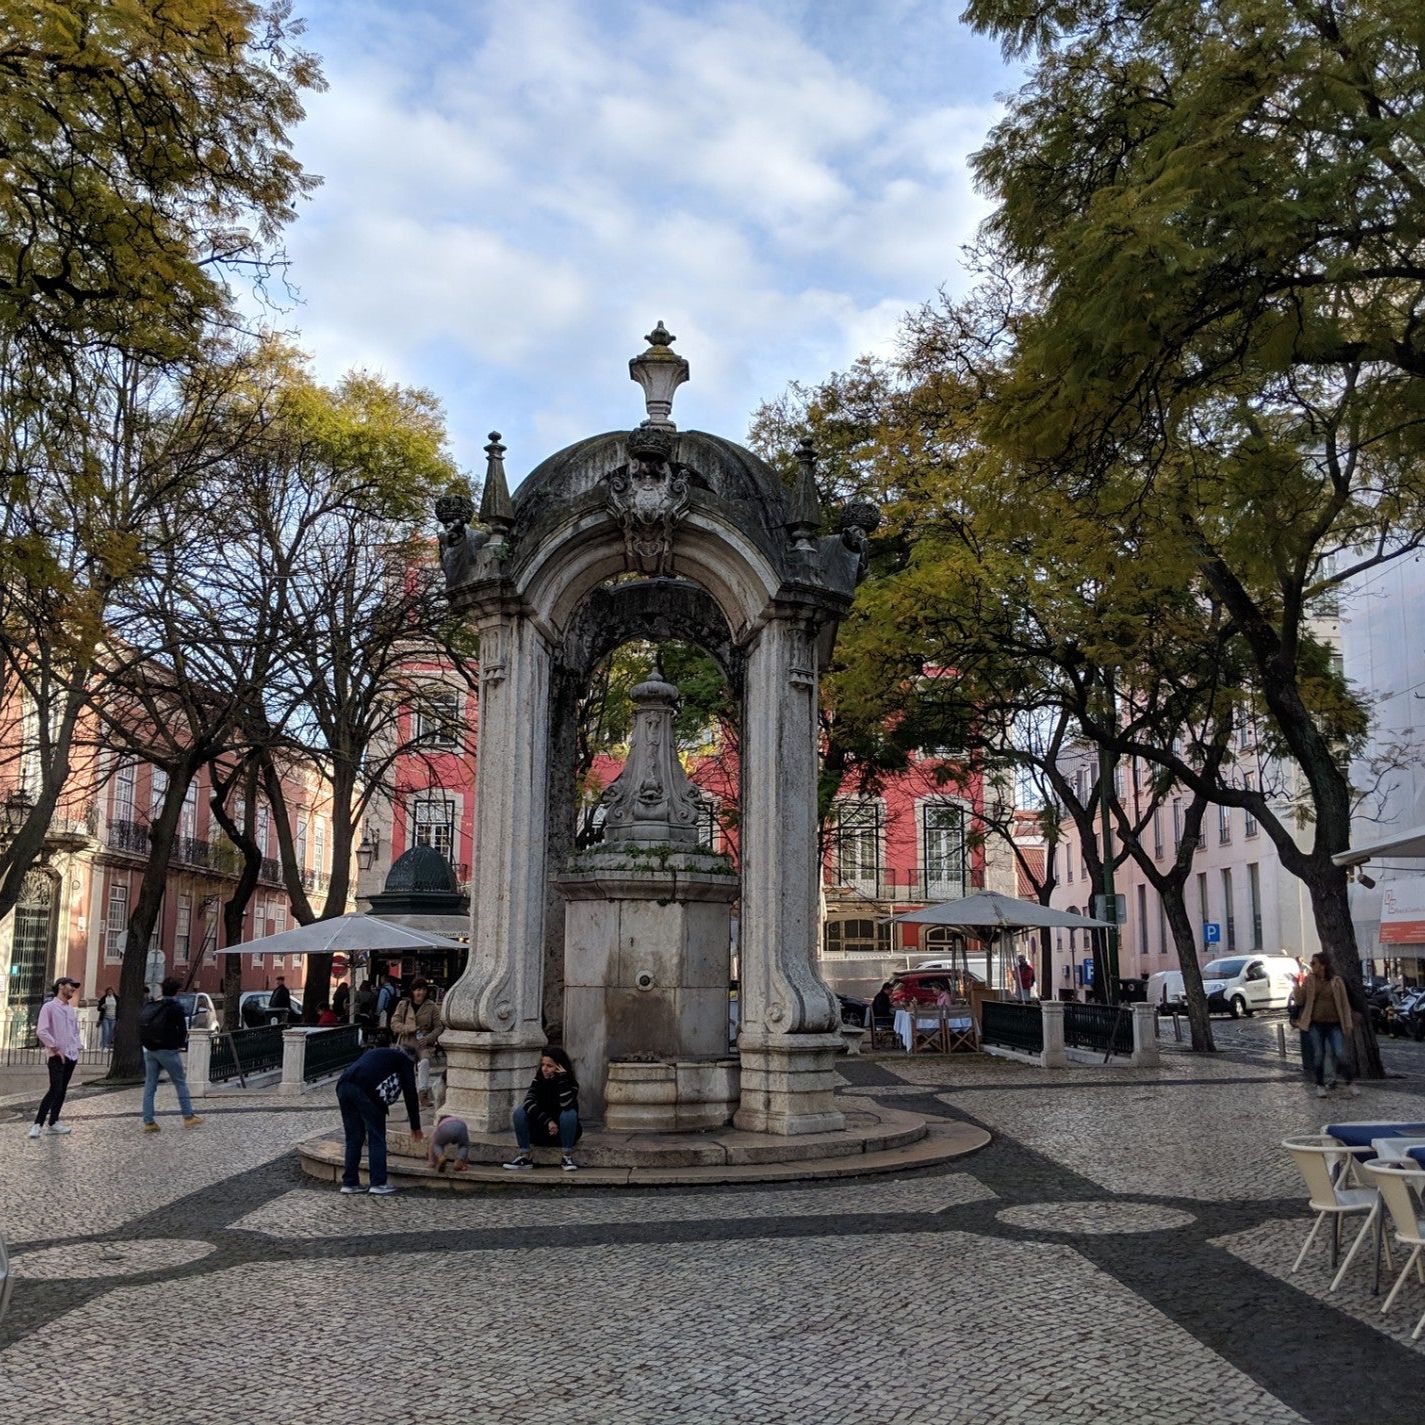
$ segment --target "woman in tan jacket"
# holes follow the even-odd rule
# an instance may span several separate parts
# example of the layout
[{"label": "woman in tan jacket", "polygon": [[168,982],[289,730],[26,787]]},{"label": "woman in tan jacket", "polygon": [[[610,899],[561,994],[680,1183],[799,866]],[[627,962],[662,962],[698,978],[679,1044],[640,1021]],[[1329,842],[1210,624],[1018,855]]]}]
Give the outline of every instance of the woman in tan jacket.
[{"label": "woman in tan jacket", "polygon": [[1345,1050],[1345,1036],[1352,1030],[1352,1015],[1343,980],[1334,973],[1328,954],[1321,952],[1311,957],[1311,972],[1306,983],[1297,1027],[1311,1035],[1318,1098],[1325,1098],[1328,1090],[1325,1080],[1326,1056],[1328,1048],[1332,1056],[1332,1076],[1329,1087],[1336,1088],[1336,1073],[1346,1080],[1352,1097],[1359,1094]]},{"label": "woman in tan jacket", "polygon": [[392,1017],[390,1026],[399,1046],[417,1056],[417,1078],[420,1101],[424,1104],[430,1103],[430,1061],[444,1028],[443,1019],[438,1005],[429,996],[429,984],[423,977],[412,981],[410,997],[400,1001]]}]

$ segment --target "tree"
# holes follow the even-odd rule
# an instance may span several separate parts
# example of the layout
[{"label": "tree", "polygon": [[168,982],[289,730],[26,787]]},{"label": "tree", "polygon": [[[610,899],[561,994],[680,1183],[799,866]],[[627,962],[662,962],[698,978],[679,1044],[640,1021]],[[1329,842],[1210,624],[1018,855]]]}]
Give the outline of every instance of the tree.
[{"label": "tree", "polygon": [[0,184],[0,333],[34,397],[44,401],[46,380],[64,381],[82,355],[100,346],[163,360],[194,351],[205,339],[211,319],[227,310],[226,281],[240,273],[261,280],[272,268],[275,244],[298,199],[314,185],[290,153],[286,132],[302,118],[301,92],[323,86],[316,60],[292,44],[302,27],[290,20],[290,4],[247,0],[61,0],[8,4],[0,31],[0,149],[6,157]]},{"label": "tree", "polygon": [[[1365,570],[1415,550],[1425,534],[1425,131],[1422,14],[1410,0],[1367,0],[1348,8],[1283,0],[1235,0],[1205,8],[1181,0],[1026,7],[1013,0],[974,0],[968,17],[1035,67],[975,165],[998,205],[987,232],[1000,254],[1025,272],[1040,298],[1016,329],[1016,353],[983,424],[987,437],[1024,464],[1026,493],[1070,488],[1101,516],[1136,505],[1157,513],[1153,554],[1184,570],[1227,611],[1249,653],[1262,706],[1309,787],[1313,835],[1307,847],[1267,826],[1286,868],[1307,883],[1321,940],[1351,981],[1361,976],[1343,871],[1331,859],[1348,846],[1352,797],[1340,738],[1320,715],[1324,657],[1311,623],[1333,590]],[[1337,688],[1338,725],[1361,717]],[[1377,1073],[1379,1059],[1367,1030],[1364,1052]]]}]

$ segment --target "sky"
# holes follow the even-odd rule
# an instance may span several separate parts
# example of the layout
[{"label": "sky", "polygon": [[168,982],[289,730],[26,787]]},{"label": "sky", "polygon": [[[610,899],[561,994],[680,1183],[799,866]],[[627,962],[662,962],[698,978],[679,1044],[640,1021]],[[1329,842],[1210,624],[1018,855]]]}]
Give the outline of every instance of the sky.
[{"label": "sky", "polygon": [[432,390],[445,406],[455,457],[478,478],[488,431],[503,433],[511,485],[553,451],[593,433],[637,425],[645,412],[626,365],[661,318],[693,371],[674,403],[677,424],[744,440],[752,412],[795,380],[814,383],[868,351],[890,352],[901,316],[944,289],[964,290],[962,250],[988,209],[971,184],[968,163],[998,113],[997,97],[1016,83],[994,47],[958,22],[959,3],[904,0],[298,0],[306,47],[321,55],[329,90],[307,98],[307,118],[292,134],[297,158],[324,181],[285,236],[298,303],[280,316],[327,382],[356,366]]}]

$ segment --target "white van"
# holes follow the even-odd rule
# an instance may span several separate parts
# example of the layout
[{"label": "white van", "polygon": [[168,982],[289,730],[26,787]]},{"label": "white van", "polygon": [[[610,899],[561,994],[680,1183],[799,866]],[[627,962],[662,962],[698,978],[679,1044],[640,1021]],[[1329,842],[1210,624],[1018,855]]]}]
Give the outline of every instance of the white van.
[{"label": "white van", "polygon": [[[1228,956],[1210,961],[1201,971],[1210,1012],[1228,1013],[1234,1018],[1249,1016],[1258,1010],[1285,1009],[1301,972],[1298,962],[1290,957],[1257,954]],[[1150,976],[1147,997],[1150,1004],[1180,1007],[1185,1000],[1181,971],[1163,971]]]}]

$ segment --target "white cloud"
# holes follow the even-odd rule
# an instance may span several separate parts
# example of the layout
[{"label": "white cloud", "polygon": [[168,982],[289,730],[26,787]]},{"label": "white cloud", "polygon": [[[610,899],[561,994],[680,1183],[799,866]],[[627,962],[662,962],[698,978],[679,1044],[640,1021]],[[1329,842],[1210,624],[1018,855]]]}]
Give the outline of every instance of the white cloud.
[{"label": "white cloud", "polygon": [[[994,112],[987,93],[919,95],[863,78],[895,68],[836,59],[810,38],[808,12],[781,6],[782,19],[749,5],[581,4],[544,0],[400,11],[393,0],[365,0],[357,6],[316,10],[309,41],[326,55],[331,92],[313,99],[296,151],[326,182],[289,238],[306,306],[293,316],[325,376],[360,363],[433,387],[446,401],[461,460],[475,469],[490,425],[506,430],[516,474],[558,443],[637,419],[641,410],[625,364],[654,320],[668,320],[695,373],[677,402],[679,420],[739,437],[752,407],[795,378],[814,381],[868,349],[888,350],[900,315],[954,276],[958,257],[983,211],[964,166]],[[888,10],[886,47],[916,43]]]}]

